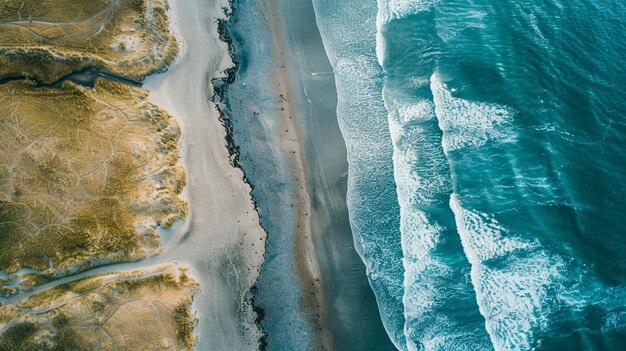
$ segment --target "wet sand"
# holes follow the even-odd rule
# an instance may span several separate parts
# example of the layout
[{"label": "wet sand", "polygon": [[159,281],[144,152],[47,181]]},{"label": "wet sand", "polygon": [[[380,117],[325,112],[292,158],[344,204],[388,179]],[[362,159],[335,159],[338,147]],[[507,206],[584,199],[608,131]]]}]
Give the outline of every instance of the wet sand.
[{"label": "wet sand", "polygon": [[293,181],[293,194],[295,206],[296,222],[293,244],[294,263],[302,285],[302,295],[300,299],[300,308],[305,315],[313,333],[313,346],[319,350],[335,350],[335,345],[331,330],[328,324],[326,303],[323,291],[323,280],[312,236],[311,209],[311,202],[307,175],[308,171],[302,126],[297,115],[301,112],[292,81],[284,23],[281,19],[281,0],[261,0],[260,5],[261,13],[264,18],[272,42],[270,52],[272,63],[269,79],[275,95],[278,99],[274,112],[280,125],[275,135],[276,140],[271,140],[280,147],[289,167]]},{"label": "wet sand", "polygon": [[291,95],[298,124],[302,131],[307,169],[307,187],[312,209],[310,220],[311,224],[310,230],[318,259],[323,285],[324,300],[327,306],[327,327],[331,329],[336,350],[396,350],[386,334],[379,315],[375,297],[369,285],[363,263],[355,250],[348,215],[346,200],[348,164],[345,145],[336,117],[336,92],[332,68],[327,58],[317,26],[313,6],[310,0],[299,0],[283,3],[282,16],[286,29],[287,67],[292,89]]},{"label": "wet sand", "polygon": [[272,41],[271,51],[273,68],[270,72],[272,85],[279,100],[275,112],[281,126],[277,141],[284,153],[293,176],[298,219],[293,249],[297,267],[304,288],[301,303],[302,310],[309,318],[314,335],[313,342],[319,349],[366,350],[395,350],[388,338],[378,314],[378,309],[365,272],[365,267],[354,248],[345,198],[347,182],[347,165],[346,148],[335,116],[336,98],[333,73],[316,26],[312,3],[308,0],[281,2],[277,0],[261,0],[261,12],[267,24]]}]

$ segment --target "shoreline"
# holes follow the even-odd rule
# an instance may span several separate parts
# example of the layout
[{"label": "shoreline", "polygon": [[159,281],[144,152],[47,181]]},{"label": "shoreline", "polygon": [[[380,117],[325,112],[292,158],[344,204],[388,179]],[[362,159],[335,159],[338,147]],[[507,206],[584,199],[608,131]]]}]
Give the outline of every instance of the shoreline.
[{"label": "shoreline", "polygon": [[[244,63],[239,63],[234,41],[239,42],[241,33],[230,32],[236,4],[234,0],[195,0],[191,2],[172,2],[168,8],[170,34],[179,45],[178,53],[166,68],[144,80],[148,101],[166,111],[183,131],[178,142],[178,165],[185,170],[186,183],[179,195],[189,206],[188,215],[169,226],[156,228],[161,242],[159,253],[138,261],[107,264],[42,285],[30,293],[97,274],[139,270],[164,264],[185,266],[200,286],[192,298],[191,307],[198,318],[194,333],[198,339],[196,349],[219,348],[266,349],[269,341],[265,323],[275,324],[270,335],[291,334],[286,345],[275,339],[272,345],[308,347],[325,350],[359,348],[372,316],[363,312],[361,296],[353,291],[363,289],[359,277],[365,282],[365,293],[370,292],[363,266],[352,244],[344,192],[347,163],[343,141],[334,113],[324,113],[336,108],[335,94],[308,91],[309,76],[328,80],[334,77],[329,62],[325,71],[308,71],[303,67],[326,56],[320,37],[312,58],[302,54],[303,48],[293,34],[301,28],[293,25],[292,7],[277,0],[257,0],[258,24],[271,45],[259,58],[271,64],[253,79],[268,80],[258,84],[265,92],[247,97],[253,100],[271,99],[260,126],[265,138],[255,142],[246,140],[255,129],[241,124],[241,110],[231,111],[228,90],[237,84],[239,70],[251,62],[245,53],[250,44],[239,47]],[[264,160],[263,151],[268,146],[277,152],[267,158],[278,174],[270,175],[273,169],[256,170],[250,156]],[[261,278],[265,255],[291,257],[274,267],[263,282]],[[307,24],[316,23],[312,2],[293,4],[310,7],[303,16]],[[270,195],[275,189],[263,183],[268,179],[286,185],[277,198]],[[287,307],[300,324],[282,321],[281,311]],[[267,230],[262,224],[267,219],[271,235],[283,243],[271,244],[268,254]],[[312,98],[328,98],[332,103],[319,110]],[[280,284],[270,287],[277,270],[282,274]],[[261,189],[260,209],[254,194],[255,184]],[[266,321],[264,306],[273,311]],[[278,294],[280,298],[267,300],[267,294]],[[240,155],[252,178],[246,176]],[[344,291],[347,285],[353,286],[351,294]],[[329,148],[329,144],[339,148],[339,154]],[[283,296],[285,283],[291,291]],[[239,85],[246,86],[246,74]],[[289,214],[275,214],[276,209]],[[268,208],[268,202],[279,200]]]},{"label": "shoreline", "polygon": [[307,162],[304,140],[304,127],[300,122],[300,110],[297,97],[298,93],[293,84],[292,69],[293,63],[287,53],[289,49],[285,33],[287,29],[286,24],[283,20],[282,2],[278,0],[261,0],[261,9],[269,26],[269,32],[273,39],[270,51],[273,63],[270,80],[276,95],[279,99],[275,112],[279,119],[282,128],[278,136],[278,144],[282,147],[294,179],[294,195],[296,203],[297,222],[293,250],[299,275],[303,289],[301,299],[301,307],[307,316],[312,330],[315,335],[313,343],[324,350],[332,350],[336,348],[332,331],[329,326],[327,313],[328,309],[325,298],[324,285],[313,236],[313,225],[310,218],[312,213],[309,178],[310,167]]},{"label": "shoreline", "polygon": [[[218,39],[227,44],[228,50],[227,54],[231,61],[233,66],[228,68],[224,72],[225,76],[211,79],[211,84],[214,90],[214,94],[210,97],[210,101],[215,104],[219,114],[219,120],[226,132],[225,140],[231,166],[240,170],[243,175],[243,181],[250,189],[249,195],[255,212],[259,214],[258,204],[253,195],[254,186],[248,179],[242,166],[239,162],[240,151],[238,146],[234,140],[234,129],[231,118],[228,114],[229,102],[226,94],[229,86],[235,82],[239,64],[236,57],[232,38],[227,28],[228,22],[235,12],[234,0],[228,0],[229,6],[229,10],[225,12],[226,18],[217,20]],[[264,350],[268,347],[267,333],[262,324],[265,314],[264,309],[255,302],[257,295],[257,284],[261,276],[260,272],[250,290],[249,303],[255,315],[254,321],[256,326],[260,331],[261,335],[258,341],[259,350]],[[263,262],[265,262],[267,249],[267,240],[263,240],[264,244],[263,253]],[[267,236],[267,231],[259,219],[259,225]]]},{"label": "shoreline", "polygon": [[[375,297],[366,274],[365,265],[356,250],[349,219],[346,200],[348,163],[345,142],[336,117],[336,95],[333,70],[327,57],[317,25],[313,4],[308,2],[285,3],[275,0],[259,0],[261,22],[265,23],[271,41],[269,82],[277,100],[274,111],[277,126],[272,139],[281,149],[293,178],[293,194],[297,219],[292,248],[302,289],[300,307],[313,333],[312,343],[320,349],[368,349],[373,345],[382,350],[396,350],[387,335],[380,317]],[[296,33],[306,27],[308,32]]]},{"label": "shoreline", "polygon": [[299,111],[297,115],[302,130],[307,170],[307,179],[311,208],[310,217],[313,242],[318,258],[321,273],[324,278],[323,290],[327,307],[327,322],[332,332],[336,348],[342,350],[396,350],[385,331],[378,309],[376,299],[367,277],[365,265],[356,249],[346,201],[348,164],[346,144],[337,117],[337,97],[334,72],[326,52],[317,22],[313,1],[285,2],[282,7],[287,43],[287,54],[290,60],[289,69]]}]

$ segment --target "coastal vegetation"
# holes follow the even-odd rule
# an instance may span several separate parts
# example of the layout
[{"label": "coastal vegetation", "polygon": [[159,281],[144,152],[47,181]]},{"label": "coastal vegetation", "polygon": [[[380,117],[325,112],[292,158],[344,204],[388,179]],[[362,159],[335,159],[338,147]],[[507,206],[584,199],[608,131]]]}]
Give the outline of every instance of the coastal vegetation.
[{"label": "coastal vegetation", "polygon": [[[85,269],[108,262],[138,260],[159,252],[160,240],[156,228],[171,226],[176,219],[185,218],[187,205],[179,196],[185,181],[184,170],[177,164],[179,127],[165,111],[147,102],[147,93],[141,89],[99,78],[91,90],[66,81],[60,88],[40,88],[28,81],[13,81],[0,86],[0,228],[0,270],[10,274],[25,268],[39,270],[42,274],[55,276]],[[30,286],[35,278],[32,273],[24,277]]]},{"label": "coastal vegetation", "polygon": [[50,84],[71,73],[90,68],[99,68],[134,79],[141,79],[149,74],[160,71],[176,56],[178,47],[176,40],[169,31],[166,0],[98,0],[94,1],[72,0],[26,0],[22,1],[0,0],[0,80],[8,78],[27,77],[42,83]]},{"label": "coastal vegetation", "polygon": [[[135,85],[149,74],[164,70],[177,54],[177,40],[170,34],[166,0],[0,0],[0,350],[89,350],[142,349],[191,350],[196,342],[193,330],[195,318],[190,309],[192,298],[198,286],[185,269],[171,265],[128,273],[104,273],[96,276],[86,270],[117,262],[137,261],[159,253],[161,248],[160,228],[167,228],[187,216],[187,204],[180,196],[186,178],[184,169],[178,164],[180,127],[167,112],[148,101],[148,92]],[[92,81],[84,86],[67,79],[70,74],[90,71]],[[82,278],[60,283],[56,279],[83,271]]]},{"label": "coastal vegetation", "polygon": [[0,337],[0,350],[114,350],[118,349],[139,350],[153,349],[168,350],[192,350],[196,339],[190,331],[196,317],[189,313],[190,298],[199,285],[190,277],[185,269],[169,265],[148,270],[125,273],[114,273],[99,275],[59,285],[36,294],[25,300],[13,305],[0,306]]}]

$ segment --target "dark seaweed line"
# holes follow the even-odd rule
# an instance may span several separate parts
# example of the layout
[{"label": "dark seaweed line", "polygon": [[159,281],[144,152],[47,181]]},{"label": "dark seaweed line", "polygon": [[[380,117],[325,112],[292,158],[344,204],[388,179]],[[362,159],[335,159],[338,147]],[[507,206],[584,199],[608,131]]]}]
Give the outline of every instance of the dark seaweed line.
[{"label": "dark seaweed line", "polygon": [[[262,224],[257,202],[253,196],[254,186],[247,177],[244,169],[239,161],[240,153],[240,149],[234,139],[234,128],[231,117],[230,103],[227,94],[229,86],[235,82],[237,73],[240,65],[236,55],[233,40],[228,29],[229,24],[235,13],[235,9],[234,0],[229,0],[229,9],[225,8],[224,11],[226,18],[217,20],[217,28],[220,40],[227,44],[228,48],[228,54],[234,66],[224,70],[225,77],[215,78],[211,81],[214,89],[214,93],[210,100],[215,104],[219,114],[219,119],[226,132],[225,140],[229,155],[229,160],[232,166],[241,169],[243,176],[243,180],[251,189],[249,193],[253,206],[259,217],[259,226],[268,234],[267,230]],[[255,323],[263,335],[259,338],[259,350],[263,351],[267,349],[268,344],[267,339],[267,332],[262,324],[265,317],[265,312],[263,308],[256,304],[256,297],[258,292],[257,285],[261,277],[262,271],[260,269],[259,276],[254,285],[250,288],[249,295],[249,301],[253,310],[256,314]],[[264,242],[264,262],[267,249],[267,238]]]}]

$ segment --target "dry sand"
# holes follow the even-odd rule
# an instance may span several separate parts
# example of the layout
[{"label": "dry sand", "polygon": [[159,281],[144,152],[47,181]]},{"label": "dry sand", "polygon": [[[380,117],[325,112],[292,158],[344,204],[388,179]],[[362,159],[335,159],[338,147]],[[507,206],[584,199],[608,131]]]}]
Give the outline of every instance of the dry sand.
[{"label": "dry sand", "polygon": [[163,107],[177,118],[182,127],[181,149],[183,163],[187,170],[188,182],[183,194],[189,202],[190,215],[186,224],[173,233],[160,259],[172,259],[191,266],[193,275],[200,283],[200,292],[195,295],[193,307],[198,311],[199,322],[195,330],[199,337],[198,350],[256,350],[261,331],[254,325],[255,315],[246,301],[249,288],[256,282],[263,259],[265,233],[259,225],[259,219],[251,201],[250,187],[244,183],[242,171],[230,165],[225,141],[226,133],[218,118],[216,106],[208,100],[213,94],[211,80],[223,76],[223,71],[232,65],[227,54],[227,45],[218,39],[216,19],[224,16],[222,8],[230,6],[227,1],[213,0],[183,0],[171,2],[172,29],[181,41],[182,49],[178,58],[166,73],[147,78],[145,86],[150,92],[150,101]]}]

